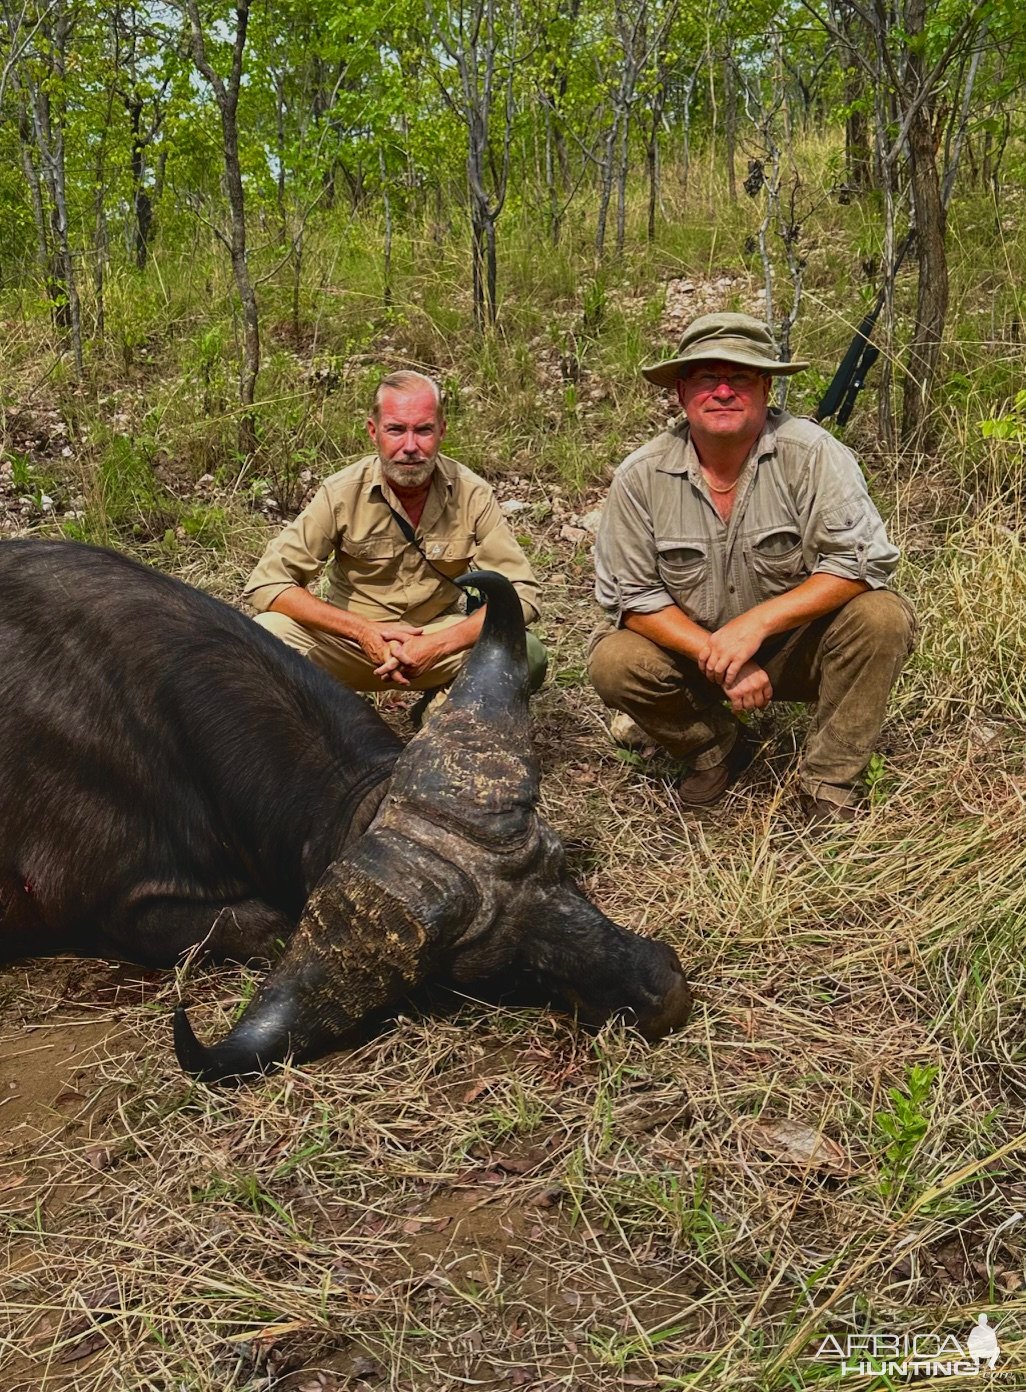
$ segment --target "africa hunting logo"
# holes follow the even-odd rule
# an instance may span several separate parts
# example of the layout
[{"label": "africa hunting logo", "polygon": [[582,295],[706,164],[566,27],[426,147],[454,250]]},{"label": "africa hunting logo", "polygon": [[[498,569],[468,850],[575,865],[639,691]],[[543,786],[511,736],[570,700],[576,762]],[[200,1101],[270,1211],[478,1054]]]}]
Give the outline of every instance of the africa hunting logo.
[{"label": "africa hunting logo", "polygon": [[840,1375],[926,1377],[975,1376],[997,1368],[1000,1351],[996,1329],[990,1326],[988,1315],[982,1312],[964,1341],[951,1334],[929,1333],[827,1335],[820,1343],[813,1357],[818,1361],[838,1366]]}]

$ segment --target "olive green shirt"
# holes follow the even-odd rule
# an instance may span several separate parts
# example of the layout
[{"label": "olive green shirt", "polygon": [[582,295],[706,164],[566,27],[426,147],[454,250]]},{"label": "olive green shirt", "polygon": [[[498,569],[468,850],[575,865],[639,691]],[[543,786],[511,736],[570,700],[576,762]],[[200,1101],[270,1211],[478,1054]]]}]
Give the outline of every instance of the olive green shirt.
[{"label": "olive green shirt", "polygon": [[[294,585],[310,587],[327,563],[327,601],[374,621],[403,620],[419,626],[457,609],[458,594],[425,561],[404,536],[388,505],[405,517],[400,501],[387,485],[377,454],[369,455],[325,480],[309,504],[269,545],[247,582],[242,596],[258,611],[267,610],[278,595]],[[499,506],[490,485],[464,466],[440,454],[416,534],[424,555],[446,576],[455,577],[474,569],[498,571],[511,581],[520,596],[527,623],[538,617],[539,585]]]},{"label": "olive green shirt", "polygon": [[690,618],[711,633],[766,599],[793,589],[812,574],[828,574],[885,589],[900,554],[889,541],[855,456],[826,430],[811,421],[773,409],[740,474],[734,507],[727,523],[717,514],[684,418],[628,457],[617,469],[603,513],[596,544],[596,598],[618,625],[624,613],[655,613],[675,603]]}]

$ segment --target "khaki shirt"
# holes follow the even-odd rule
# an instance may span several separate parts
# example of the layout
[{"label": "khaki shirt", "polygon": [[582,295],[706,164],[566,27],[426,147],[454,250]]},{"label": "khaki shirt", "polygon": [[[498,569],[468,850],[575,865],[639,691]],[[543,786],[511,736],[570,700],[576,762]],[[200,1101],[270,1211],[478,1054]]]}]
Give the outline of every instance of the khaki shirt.
[{"label": "khaki shirt", "polygon": [[713,631],[763,601],[794,588],[812,574],[829,574],[885,589],[898,560],[854,455],[817,423],[773,409],[740,474],[734,509],[727,524],[718,515],[683,419],[628,457],[616,472],[603,513],[596,544],[596,598],[618,625],[624,612],[653,613],[674,604],[707,631]]},{"label": "khaki shirt", "polygon": [[[404,515],[402,505],[386,483],[377,455],[369,455],[325,480],[310,503],[269,545],[247,582],[242,596],[258,611],[266,611],[278,595],[294,585],[311,586],[327,563],[327,601],[375,621],[404,620],[419,626],[457,609],[459,595],[435,573],[402,534],[388,504]],[[494,570],[506,576],[516,588],[528,623],[538,617],[539,584],[500,510],[491,486],[459,463],[440,454],[416,534],[425,555],[444,575],[456,577],[471,569]]]}]

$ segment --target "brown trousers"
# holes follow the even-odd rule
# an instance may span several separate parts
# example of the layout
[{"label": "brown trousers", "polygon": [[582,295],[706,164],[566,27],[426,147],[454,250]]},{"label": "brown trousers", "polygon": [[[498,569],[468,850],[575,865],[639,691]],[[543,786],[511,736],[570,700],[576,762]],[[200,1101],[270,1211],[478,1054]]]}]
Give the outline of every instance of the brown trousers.
[{"label": "brown trousers", "polygon": [[[906,600],[888,590],[865,591],[833,613],[767,641],[754,658],[770,677],[775,699],[816,704],[802,763],[801,784],[811,794],[842,802],[870,760],[882,726],[889,694],[914,644],[914,614]],[[607,706],[627,712],[648,735],[697,770],[713,767],[727,757],[738,735],[738,724],[724,702],[722,689],[705,678],[692,660],[664,649],[628,629],[618,629],[599,639],[591,651],[588,670],[593,684]]]}]

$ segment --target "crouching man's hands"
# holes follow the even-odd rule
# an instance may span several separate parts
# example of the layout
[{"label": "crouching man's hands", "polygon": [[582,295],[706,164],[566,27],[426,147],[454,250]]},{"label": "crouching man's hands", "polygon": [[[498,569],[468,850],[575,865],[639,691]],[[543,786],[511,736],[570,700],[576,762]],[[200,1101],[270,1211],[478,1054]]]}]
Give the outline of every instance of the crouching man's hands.
[{"label": "crouching man's hands", "polygon": [[773,696],[773,689],[767,672],[755,662],[750,661],[743,664],[739,670],[736,680],[731,684],[724,684],[724,693],[730,701],[734,712],[761,709],[769,704]]},{"label": "crouching man's hands", "polygon": [[773,689],[766,671],[753,660],[767,635],[760,616],[748,612],[732,620],[710,635],[697,658],[700,669],[707,678],[722,687],[735,712],[765,708],[772,700]]},{"label": "crouching man's hands", "polygon": [[422,634],[422,628],[402,622],[380,624],[370,623],[356,635],[356,641],[371,662],[375,664],[374,673],[377,677],[403,685],[409,685],[409,674],[405,671],[401,656],[402,645],[407,641]]},{"label": "crouching man's hands", "polygon": [[430,634],[420,633],[416,636],[411,636],[395,646],[396,654],[402,671],[408,679],[413,680],[436,665],[438,661],[453,650],[444,629]]},{"label": "crouching man's hands", "polygon": [[727,689],[738,681],[743,667],[754,657],[767,635],[761,616],[749,611],[728,622],[710,635],[697,657],[698,664],[706,678]]}]

